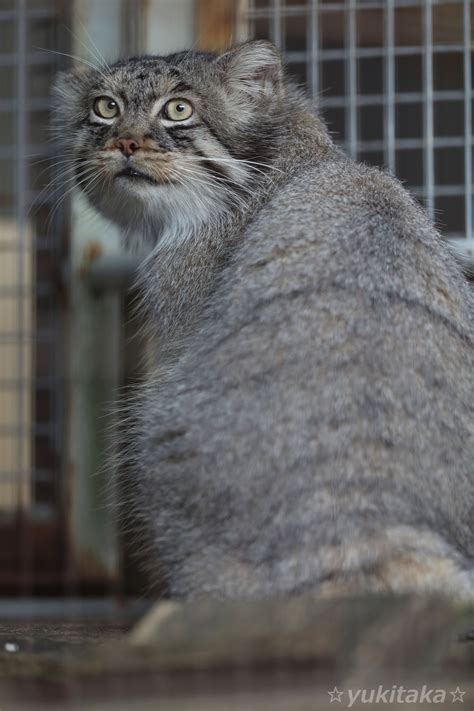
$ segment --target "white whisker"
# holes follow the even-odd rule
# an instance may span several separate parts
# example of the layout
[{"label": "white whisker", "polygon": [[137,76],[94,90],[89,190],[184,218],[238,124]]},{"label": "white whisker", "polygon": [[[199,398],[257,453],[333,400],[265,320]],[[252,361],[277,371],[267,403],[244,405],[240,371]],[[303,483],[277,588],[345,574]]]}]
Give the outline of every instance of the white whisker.
[{"label": "white whisker", "polygon": [[100,67],[89,61],[75,55],[54,50],[46,48],[35,47],[38,51],[42,51],[53,54],[67,57],[79,62],[91,68],[95,71],[107,81],[109,77],[102,71]]},{"label": "white whisker", "polygon": [[[105,58],[93,40],[91,35],[86,26],[82,21],[79,16],[75,13],[74,21],[80,26],[82,31],[86,34],[86,36],[90,43],[94,57],[102,65],[110,72],[110,67]],[[90,49],[69,27],[65,26],[68,32],[90,53]]]},{"label": "white whisker", "polygon": [[237,164],[247,165],[252,167],[253,166],[256,170],[255,166],[262,167],[282,173],[283,171],[276,166],[270,164],[242,159],[230,158],[214,156],[208,157],[203,157],[185,156],[185,160],[196,161],[206,161],[222,163]]}]

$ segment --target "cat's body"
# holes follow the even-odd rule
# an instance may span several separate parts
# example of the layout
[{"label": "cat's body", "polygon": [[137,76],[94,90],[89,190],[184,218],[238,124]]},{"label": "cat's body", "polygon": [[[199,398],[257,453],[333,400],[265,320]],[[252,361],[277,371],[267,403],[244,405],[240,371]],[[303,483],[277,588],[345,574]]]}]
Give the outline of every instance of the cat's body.
[{"label": "cat's body", "polygon": [[[326,594],[372,591],[440,591],[474,599],[474,385],[473,305],[466,282],[423,211],[393,178],[349,160],[337,150],[319,121],[280,75],[279,61],[269,46],[258,42],[229,53],[225,72],[239,73],[239,116],[255,121],[256,107],[264,108],[261,146],[245,144],[225,154],[258,162],[237,202],[194,225],[184,237],[181,228],[173,233],[172,221],[162,230],[163,238],[141,271],[150,328],[158,334],[158,367],[136,399],[129,449],[136,486],[131,511],[150,533],[149,564],[167,581],[171,595],[257,596],[310,589]],[[197,64],[208,62],[211,79],[216,58],[182,58],[171,62],[193,87]],[[270,108],[281,115],[268,120]]]}]

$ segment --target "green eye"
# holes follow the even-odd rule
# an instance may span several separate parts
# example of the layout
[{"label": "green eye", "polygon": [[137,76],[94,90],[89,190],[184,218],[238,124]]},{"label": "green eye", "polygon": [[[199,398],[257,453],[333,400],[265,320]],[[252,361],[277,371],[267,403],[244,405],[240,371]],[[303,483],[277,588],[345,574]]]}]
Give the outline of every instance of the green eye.
[{"label": "green eye", "polygon": [[100,117],[106,119],[112,119],[116,117],[119,113],[119,107],[116,101],[111,98],[106,96],[102,96],[97,99],[94,103],[94,112]]},{"label": "green eye", "polygon": [[183,121],[189,119],[193,113],[193,107],[189,101],[182,99],[171,99],[166,105],[164,109],[165,117],[173,121]]}]

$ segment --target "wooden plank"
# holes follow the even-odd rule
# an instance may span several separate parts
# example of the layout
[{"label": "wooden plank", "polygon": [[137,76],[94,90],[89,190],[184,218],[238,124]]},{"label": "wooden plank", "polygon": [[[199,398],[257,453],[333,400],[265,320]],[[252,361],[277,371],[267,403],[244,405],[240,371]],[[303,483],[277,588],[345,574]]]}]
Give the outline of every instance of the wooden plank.
[{"label": "wooden plank", "polygon": [[196,0],[196,30],[197,48],[212,51],[219,51],[225,49],[234,43],[237,16],[238,0]]},{"label": "wooden plank", "polygon": [[0,300],[0,334],[2,338],[0,361],[0,381],[12,383],[10,387],[3,387],[0,396],[0,428],[4,430],[0,443],[0,471],[1,480],[0,513],[8,517],[18,511],[26,511],[30,508],[32,491],[30,475],[32,468],[31,432],[33,425],[31,382],[33,375],[34,342],[31,337],[35,327],[33,320],[34,307],[33,302],[35,278],[32,248],[33,240],[33,227],[30,221],[25,222],[23,236],[14,218],[2,217],[0,235],[2,246],[11,245],[11,249],[3,252],[0,261],[0,283],[3,291]]}]

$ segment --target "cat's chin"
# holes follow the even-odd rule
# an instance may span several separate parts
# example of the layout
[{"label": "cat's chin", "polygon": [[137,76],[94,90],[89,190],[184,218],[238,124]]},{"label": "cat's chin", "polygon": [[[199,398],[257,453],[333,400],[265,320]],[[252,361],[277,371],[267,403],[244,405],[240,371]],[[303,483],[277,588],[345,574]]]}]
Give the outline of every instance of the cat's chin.
[{"label": "cat's chin", "polygon": [[119,173],[115,176],[114,181],[119,185],[123,185],[121,184],[132,186],[134,187],[141,184],[156,185],[161,184],[151,177],[142,172],[131,168],[129,168]]},{"label": "cat's chin", "polygon": [[94,207],[107,218],[121,227],[126,227],[141,220],[149,220],[151,214],[159,214],[166,203],[166,195],[169,191],[169,187],[149,181],[140,179],[133,180],[123,177],[114,180],[113,184],[105,191],[99,190],[93,195],[87,196]]},{"label": "cat's chin", "polygon": [[111,221],[126,231],[152,231],[157,239],[160,233],[179,235],[188,235],[202,224],[207,224],[216,219],[225,208],[223,196],[216,190],[197,194],[192,185],[169,183],[162,184],[149,180],[119,176],[105,186],[101,186],[88,197],[94,208]]},{"label": "cat's chin", "polygon": [[112,192],[117,192],[122,200],[123,195],[129,195],[136,199],[137,195],[140,200],[141,196],[145,199],[160,189],[166,188],[170,184],[163,182],[159,182],[150,177],[138,172],[132,177],[127,174],[119,174],[114,178]]}]

